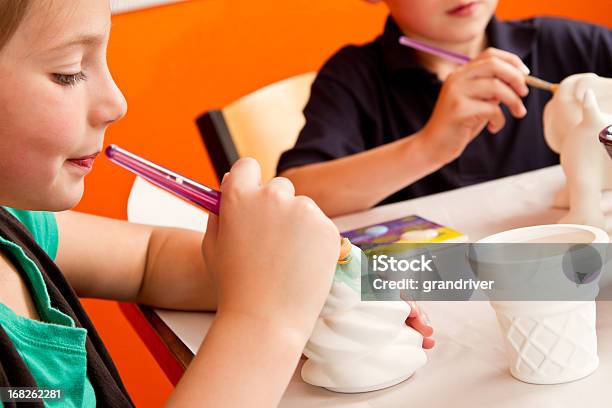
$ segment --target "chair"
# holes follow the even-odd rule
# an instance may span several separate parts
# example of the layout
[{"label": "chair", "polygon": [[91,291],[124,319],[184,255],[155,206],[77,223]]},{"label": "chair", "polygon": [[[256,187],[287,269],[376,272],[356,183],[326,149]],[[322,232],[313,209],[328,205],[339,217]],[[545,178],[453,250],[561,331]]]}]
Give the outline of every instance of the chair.
[{"label": "chair", "polygon": [[200,116],[196,121],[219,181],[239,157],[251,156],[258,160],[262,168],[262,180],[267,181],[275,176],[277,163],[281,153],[294,145],[298,135],[305,122],[302,112],[309,98],[311,85],[317,73],[309,72],[271,84],[239,99],[221,110],[211,110]]},{"label": "chair", "polygon": [[127,217],[130,222],[152,225],[184,228],[204,232],[205,230],[208,216],[206,212],[192,204],[187,202],[139,177],[136,177],[132,186],[128,200],[127,207]]}]

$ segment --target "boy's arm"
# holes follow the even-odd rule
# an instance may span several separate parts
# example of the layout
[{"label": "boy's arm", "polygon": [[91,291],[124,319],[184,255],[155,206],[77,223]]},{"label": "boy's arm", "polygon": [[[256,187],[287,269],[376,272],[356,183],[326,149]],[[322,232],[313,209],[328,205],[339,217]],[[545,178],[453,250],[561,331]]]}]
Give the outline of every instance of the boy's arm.
[{"label": "boy's arm", "polygon": [[174,228],[157,227],[142,225],[71,211],[56,213],[59,233],[59,244],[56,262],[79,296],[143,303],[158,307],[187,310],[216,310],[215,290],[203,259],[201,248],[203,235],[198,232]]},{"label": "boy's arm", "polygon": [[310,196],[327,215],[331,217],[368,209],[387,197],[442,167],[449,160],[418,132],[413,135],[379,147],[339,159],[292,168],[282,173],[281,176],[289,178],[296,187],[297,194]]},{"label": "boy's arm", "polygon": [[[294,183],[297,193],[312,197],[329,217],[368,209],[394,193],[435,171],[458,157],[467,145],[486,127],[492,133],[498,132],[505,124],[506,120],[499,103],[506,105],[514,117],[521,118],[525,116],[526,110],[521,99],[529,92],[524,80],[528,69],[517,56],[504,51],[490,48],[469,63],[457,68],[445,80],[432,114],[424,127],[413,135],[379,147],[333,160],[295,167],[284,171],[280,175],[288,178]],[[328,119],[337,124],[343,121],[343,117],[339,116],[338,120]],[[356,134],[346,139],[357,139]]]}]

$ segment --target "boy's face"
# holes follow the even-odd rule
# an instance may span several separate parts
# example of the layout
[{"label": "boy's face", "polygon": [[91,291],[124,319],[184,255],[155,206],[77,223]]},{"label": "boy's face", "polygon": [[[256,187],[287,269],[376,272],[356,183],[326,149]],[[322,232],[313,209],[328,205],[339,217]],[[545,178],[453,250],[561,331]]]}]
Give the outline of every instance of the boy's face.
[{"label": "boy's face", "polygon": [[443,43],[457,43],[466,42],[477,38],[483,34],[487,24],[494,13],[498,0],[384,0],[390,10],[391,14],[400,27],[406,34]]},{"label": "boy's face", "polygon": [[0,152],[0,204],[21,208],[57,211],[71,208],[78,203],[83,193],[84,177],[90,170],[96,154],[101,151],[106,127],[126,113],[126,102],[110,75],[106,62],[106,49],[110,27],[110,12],[108,0],[32,0],[30,8],[14,35],[0,52]]}]

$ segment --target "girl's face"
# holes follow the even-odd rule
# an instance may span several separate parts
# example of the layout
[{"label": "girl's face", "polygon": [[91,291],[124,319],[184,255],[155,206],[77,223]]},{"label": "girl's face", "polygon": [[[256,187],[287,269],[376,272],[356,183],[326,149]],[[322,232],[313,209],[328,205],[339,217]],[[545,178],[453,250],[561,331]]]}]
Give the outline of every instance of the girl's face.
[{"label": "girl's face", "polygon": [[465,43],[482,37],[487,24],[495,11],[498,0],[384,0],[387,4],[393,17],[400,27],[406,34],[443,43]]},{"label": "girl's face", "polygon": [[102,149],[104,134],[108,125],[121,118],[126,113],[126,101],[114,82],[106,64],[106,50],[110,27],[110,10],[108,0],[32,0],[29,10],[12,38],[0,52],[0,204],[25,209],[57,211],[73,208],[79,201],[83,193],[85,175],[90,171],[95,157]]}]

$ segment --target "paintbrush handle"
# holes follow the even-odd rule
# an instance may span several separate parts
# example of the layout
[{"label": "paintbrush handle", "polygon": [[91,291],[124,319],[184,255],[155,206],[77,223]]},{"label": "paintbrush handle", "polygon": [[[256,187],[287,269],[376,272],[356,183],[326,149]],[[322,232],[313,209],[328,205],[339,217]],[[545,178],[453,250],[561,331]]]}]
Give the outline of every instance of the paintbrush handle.
[{"label": "paintbrush handle", "polygon": [[533,87],[549,91],[553,93],[558,89],[559,85],[559,84],[552,83],[533,76],[529,75],[525,77],[526,81],[527,84]]},{"label": "paintbrush handle", "polygon": [[[409,38],[405,36],[401,36],[399,40],[400,44],[437,56],[446,60],[454,62],[458,64],[465,64],[469,62],[470,58],[464,55],[450,51]],[[527,84],[533,87],[546,90],[554,93],[558,88],[559,85],[551,83],[533,76],[527,75],[525,79]]]},{"label": "paintbrush handle", "polygon": [[219,214],[221,193],[209,187],[203,185],[172,171],[136,155],[115,145],[110,145],[106,148],[105,152],[108,159],[122,167],[138,175],[156,185],[215,214]]},{"label": "paintbrush handle", "polygon": [[405,36],[401,36],[399,40],[400,44],[415,49],[422,51],[459,64],[464,64],[469,62],[470,58],[464,55],[450,51],[437,47],[409,38]]}]

